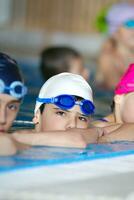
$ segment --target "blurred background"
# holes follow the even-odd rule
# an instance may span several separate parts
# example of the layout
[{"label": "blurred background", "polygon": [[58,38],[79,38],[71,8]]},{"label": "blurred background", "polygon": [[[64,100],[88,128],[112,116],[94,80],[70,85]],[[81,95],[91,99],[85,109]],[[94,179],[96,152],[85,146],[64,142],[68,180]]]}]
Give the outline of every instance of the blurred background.
[{"label": "blurred background", "polygon": [[[132,0],[123,1],[119,0],[47,0],[0,0],[0,51],[7,53],[16,59],[19,63],[21,67],[25,77],[26,83],[29,88],[29,96],[24,100],[23,105],[23,112],[21,108],[21,111],[19,115],[20,119],[24,114],[26,119],[31,120],[33,107],[35,102],[35,98],[42,83],[40,72],[38,68],[39,62],[39,56],[42,49],[48,46],[53,45],[65,45],[73,47],[77,50],[84,56],[85,62],[86,67],[90,69],[91,79],[91,85],[95,85],[93,83],[92,73],[94,73],[96,66],[96,61],[100,51],[103,42],[107,36],[105,33],[100,33],[96,27],[96,19],[98,14],[102,9],[107,7],[117,2],[132,2]],[[103,114],[110,112],[109,111],[109,101],[112,97],[109,94],[105,96],[103,94],[103,102],[100,103],[96,100],[98,116],[103,110]]]}]

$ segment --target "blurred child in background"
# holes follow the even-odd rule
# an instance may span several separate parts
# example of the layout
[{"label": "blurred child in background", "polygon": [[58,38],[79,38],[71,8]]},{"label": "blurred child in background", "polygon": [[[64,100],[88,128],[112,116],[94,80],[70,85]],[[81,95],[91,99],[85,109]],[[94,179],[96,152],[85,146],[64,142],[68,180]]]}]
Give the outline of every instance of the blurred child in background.
[{"label": "blurred child in background", "polygon": [[124,3],[120,3],[114,5],[109,9],[107,14],[106,19],[108,25],[108,29],[109,37],[104,44],[101,51],[99,59],[99,63],[98,65],[96,79],[99,85],[100,85],[107,89],[112,90],[114,89],[116,85],[120,78],[126,70],[126,66],[127,66],[134,61],[134,4]]},{"label": "blurred child in background", "polygon": [[64,72],[68,72],[81,75],[82,76],[87,80],[89,79],[89,73],[88,69],[84,67],[83,59],[80,53],[74,49],[70,47],[62,46],[53,46],[44,49],[41,54],[40,63],[40,67],[41,73],[45,81],[51,77],[57,74]]}]

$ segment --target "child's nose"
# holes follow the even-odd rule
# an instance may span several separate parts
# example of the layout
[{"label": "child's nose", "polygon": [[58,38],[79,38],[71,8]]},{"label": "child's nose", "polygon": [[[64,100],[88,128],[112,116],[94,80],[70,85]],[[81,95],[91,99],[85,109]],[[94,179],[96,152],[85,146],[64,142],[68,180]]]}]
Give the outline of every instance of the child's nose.
[{"label": "child's nose", "polygon": [[76,128],[77,122],[76,123],[76,118],[75,117],[71,117],[68,121],[67,124],[66,129]]}]

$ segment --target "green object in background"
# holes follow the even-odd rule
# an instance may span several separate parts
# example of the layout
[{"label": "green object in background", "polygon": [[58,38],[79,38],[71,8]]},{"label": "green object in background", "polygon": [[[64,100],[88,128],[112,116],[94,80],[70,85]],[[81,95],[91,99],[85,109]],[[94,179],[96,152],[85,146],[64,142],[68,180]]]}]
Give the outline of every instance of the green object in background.
[{"label": "green object in background", "polygon": [[104,8],[100,11],[96,17],[95,24],[96,29],[100,32],[107,32],[108,30],[108,24],[106,18],[109,7],[105,7],[107,8]]}]

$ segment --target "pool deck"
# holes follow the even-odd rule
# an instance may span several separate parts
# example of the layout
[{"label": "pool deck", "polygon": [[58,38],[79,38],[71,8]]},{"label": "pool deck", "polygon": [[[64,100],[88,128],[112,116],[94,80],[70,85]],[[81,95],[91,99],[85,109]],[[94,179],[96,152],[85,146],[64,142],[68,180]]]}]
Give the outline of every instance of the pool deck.
[{"label": "pool deck", "polygon": [[120,200],[130,200],[134,199],[134,155],[126,155],[128,156],[115,157],[106,159],[99,159],[92,161],[85,161],[76,163],[64,164],[48,166],[42,166],[29,169],[18,170],[9,172],[1,173],[0,176],[0,199],[8,199],[12,200],[19,199],[19,200],[26,199],[59,199],[73,199],[71,200],[80,199],[92,199],[101,200],[105,199]]}]

